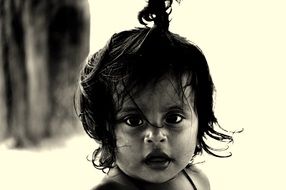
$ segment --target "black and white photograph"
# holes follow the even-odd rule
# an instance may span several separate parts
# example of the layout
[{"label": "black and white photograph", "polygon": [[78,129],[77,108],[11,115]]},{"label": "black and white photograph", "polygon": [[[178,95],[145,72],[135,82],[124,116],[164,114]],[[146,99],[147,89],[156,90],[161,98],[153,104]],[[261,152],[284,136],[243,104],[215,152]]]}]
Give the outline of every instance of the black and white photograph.
[{"label": "black and white photograph", "polygon": [[286,75],[286,47],[285,2],[281,0],[266,1],[182,0],[120,0],[0,0],[0,190],[26,189],[113,190],[197,190],[286,189],[283,178],[286,167],[285,141]]}]

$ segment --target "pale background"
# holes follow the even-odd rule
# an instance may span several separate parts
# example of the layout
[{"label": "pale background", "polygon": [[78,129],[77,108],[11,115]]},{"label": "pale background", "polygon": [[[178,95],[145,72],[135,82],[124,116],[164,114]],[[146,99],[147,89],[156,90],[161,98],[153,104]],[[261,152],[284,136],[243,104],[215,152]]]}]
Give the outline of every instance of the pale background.
[{"label": "pale background", "polygon": [[[230,130],[234,130],[244,128],[244,132],[236,136],[234,145],[230,148],[233,154],[232,158],[222,159],[205,156],[206,162],[200,166],[208,176],[213,190],[268,189],[286,189],[286,185],[283,183],[285,167],[285,125],[286,91],[285,87],[286,77],[284,73],[286,68],[285,48],[286,50],[286,28],[285,24],[286,14],[286,2],[282,0],[196,0],[183,0],[180,6],[175,5],[169,30],[186,37],[198,45],[203,51],[208,61],[213,79],[217,89],[215,111],[221,125]],[[0,146],[0,189],[87,189],[97,183],[102,176],[100,172],[93,169],[91,164],[86,160],[86,156],[91,153],[95,145],[87,136],[81,135],[69,139],[60,146],[38,150],[12,151]],[[91,12],[91,40],[90,53],[94,52],[103,46],[111,35],[115,32],[140,26],[136,20],[137,12],[145,6],[145,0],[90,0]]]}]

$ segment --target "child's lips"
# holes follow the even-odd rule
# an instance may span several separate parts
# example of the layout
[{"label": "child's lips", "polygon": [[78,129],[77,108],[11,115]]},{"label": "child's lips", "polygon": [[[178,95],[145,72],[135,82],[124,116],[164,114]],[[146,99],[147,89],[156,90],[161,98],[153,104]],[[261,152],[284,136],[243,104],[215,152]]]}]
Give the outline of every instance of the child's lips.
[{"label": "child's lips", "polygon": [[145,157],[144,162],[147,166],[153,169],[159,170],[163,170],[167,168],[172,160],[166,153],[162,152],[161,152],[156,151],[152,152]]}]

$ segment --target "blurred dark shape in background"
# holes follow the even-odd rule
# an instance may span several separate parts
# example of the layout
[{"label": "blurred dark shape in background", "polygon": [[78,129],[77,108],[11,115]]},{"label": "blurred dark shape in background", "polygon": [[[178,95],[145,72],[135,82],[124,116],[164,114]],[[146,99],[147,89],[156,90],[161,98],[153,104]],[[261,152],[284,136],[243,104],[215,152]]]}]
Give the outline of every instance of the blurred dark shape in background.
[{"label": "blurred dark shape in background", "polygon": [[73,98],[80,66],[88,54],[89,50],[89,38],[90,20],[88,0],[0,0],[0,142],[9,138],[13,139],[15,147],[24,147],[38,144],[44,139],[57,136],[65,136],[79,130],[76,116],[73,106]]}]

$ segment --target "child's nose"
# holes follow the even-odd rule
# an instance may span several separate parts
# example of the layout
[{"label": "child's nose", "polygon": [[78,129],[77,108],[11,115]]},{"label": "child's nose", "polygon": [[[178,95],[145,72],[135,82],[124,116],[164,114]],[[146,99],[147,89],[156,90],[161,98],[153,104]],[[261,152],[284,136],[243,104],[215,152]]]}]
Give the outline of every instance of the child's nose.
[{"label": "child's nose", "polygon": [[164,143],[166,140],[167,142],[167,135],[165,129],[163,128],[153,127],[153,126],[148,129],[147,130],[144,138],[144,142],[148,144],[151,143],[157,144]]}]

